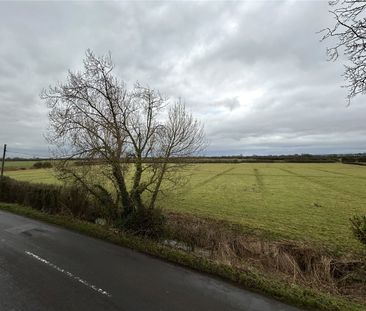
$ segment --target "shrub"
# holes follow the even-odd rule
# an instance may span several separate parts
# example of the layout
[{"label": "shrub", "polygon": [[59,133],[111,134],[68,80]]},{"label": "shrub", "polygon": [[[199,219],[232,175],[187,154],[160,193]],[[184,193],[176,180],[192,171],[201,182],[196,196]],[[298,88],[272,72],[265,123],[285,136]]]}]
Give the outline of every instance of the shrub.
[{"label": "shrub", "polygon": [[163,235],[165,231],[165,218],[160,209],[154,208],[139,208],[131,213],[124,219],[121,220],[118,225],[122,227],[122,229],[126,230],[133,234],[137,235],[141,235],[152,238],[157,239]]},{"label": "shrub", "polygon": [[37,210],[41,210],[48,213],[53,214],[61,213],[66,214],[70,214],[84,220],[93,221],[99,216],[98,211],[100,207],[97,202],[90,197],[84,189],[74,186],[71,187],[30,183],[21,181],[17,181],[7,177],[4,177],[0,182],[0,201],[10,203],[16,203],[22,205],[29,206]]},{"label": "shrub", "polygon": [[354,216],[354,217],[350,219],[352,226],[352,230],[354,234],[355,237],[362,243],[366,245],[366,215],[362,216]]},{"label": "shrub", "polygon": [[37,162],[32,165],[32,168],[38,169],[45,168],[52,168],[52,166],[51,162],[47,162],[48,161],[44,162]]},{"label": "shrub", "polygon": [[[52,214],[68,214],[83,220],[94,222],[98,218],[106,218],[109,223],[111,223],[118,218],[118,212],[112,204],[112,198],[101,188],[96,187],[95,191],[99,191],[100,196],[99,200],[89,194],[84,188],[75,185],[71,186],[64,186],[37,184],[14,180],[8,177],[4,177],[0,182],[0,201],[8,203],[16,203],[22,205],[29,206],[34,209],[43,211]],[[163,235],[165,228],[165,218],[160,209],[140,208],[118,222],[118,226],[134,234],[146,236],[152,238],[158,238]],[[104,193],[104,197],[100,195]]]}]

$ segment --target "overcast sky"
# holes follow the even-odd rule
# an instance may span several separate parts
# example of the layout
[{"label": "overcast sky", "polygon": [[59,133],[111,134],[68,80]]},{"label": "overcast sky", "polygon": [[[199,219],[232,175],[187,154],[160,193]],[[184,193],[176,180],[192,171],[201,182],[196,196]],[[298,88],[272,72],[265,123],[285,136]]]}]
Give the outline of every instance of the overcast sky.
[{"label": "overcast sky", "polygon": [[348,108],[346,105],[342,62],[327,62],[325,51],[327,43],[321,43],[317,31],[334,23],[326,1],[291,1],[202,2],[15,2],[0,2],[0,144],[7,143],[9,151],[46,156],[49,149],[43,138],[47,128],[47,109],[38,97],[42,88],[65,78],[68,69],[78,69],[87,47],[102,55],[110,50],[119,76],[130,85],[137,81],[158,89],[172,99],[182,97],[195,116],[204,122],[209,145],[206,154],[245,154],[332,153],[366,152],[366,97],[356,98]]}]

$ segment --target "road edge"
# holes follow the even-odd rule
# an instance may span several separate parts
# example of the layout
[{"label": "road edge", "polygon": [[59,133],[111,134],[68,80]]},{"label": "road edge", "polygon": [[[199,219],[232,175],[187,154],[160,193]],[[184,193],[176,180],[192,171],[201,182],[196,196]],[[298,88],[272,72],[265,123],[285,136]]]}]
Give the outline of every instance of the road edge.
[{"label": "road edge", "polygon": [[366,306],[338,297],[333,296],[296,285],[290,286],[278,280],[262,275],[256,271],[252,270],[242,271],[229,266],[218,263],[205,258],[196,256],[161,244],[156,241],[145,238],[133,236],[125,233],[118,233],[108,228],[68,216],[64,215],[53,215],[27,207],[15,204],[3,203],[0,202],[0,209],[9,212],[63,227],[71,230],[121,246],[129,248],[161,259],[176,264],[229,281],[247,290],[262,294],[277,300],[291,305],[309,310],[317,310],[336,311],[341,310],[358,311],[365,310]]}]

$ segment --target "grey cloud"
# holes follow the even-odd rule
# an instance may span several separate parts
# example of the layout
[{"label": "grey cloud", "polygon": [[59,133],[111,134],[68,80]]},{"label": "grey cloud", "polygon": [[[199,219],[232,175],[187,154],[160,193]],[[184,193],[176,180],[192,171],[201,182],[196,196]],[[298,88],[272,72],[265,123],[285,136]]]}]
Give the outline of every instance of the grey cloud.
[{"label": "grey cloud", "polygon": [[116,64],[116,73],[131,86],[137,80],[160,90],[173,100],[181,96],[194,114],[204,121],[209,142],[208,154],[252,153],[349,152],[364,151],[366,129],[364,123],[366,107],[360,97],[348,109],[344,100],[345,90],[340,88],[343,82],[341,76],[343,69],[341,62],[333,63],[326,62],[325,49],[326,44],[319,42],[321,35],[316,32],[332,22],[326,1],[290,1],[209,2],[0,2],[0,109],[0,143],[9,143],[9,150],[47,154],[47,146],[42,137],[47,128],[47,110],[38,96],[42,88],[65,78],[68,68],[76,70],[80,68],[85,49],[90,48],[100,55],[110,51]]},{"label": "grey cloud", "polygon": [[234,98],[230,98],[214,102],[213,106],[226,108],[232,111],[233,110],[239,107],[240,107],[240,103],[237,97],[232,97]]}]

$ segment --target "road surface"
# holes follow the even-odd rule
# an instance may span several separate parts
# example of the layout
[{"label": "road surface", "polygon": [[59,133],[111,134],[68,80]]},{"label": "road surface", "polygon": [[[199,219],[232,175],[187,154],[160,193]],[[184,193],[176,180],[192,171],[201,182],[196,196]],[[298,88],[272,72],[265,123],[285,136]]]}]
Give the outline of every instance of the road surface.
[{"label": "road surface", "polygon": [[55,310],[78,311],[108,310],[147,311],[161,310],[174,311],[192,310],[214,311],[223,310],[294,311],[298,309],[236,287],[230,284],[176,265],[121,247],[57,227],[6,212],[0,211],[0,311],[51,311]]}]

